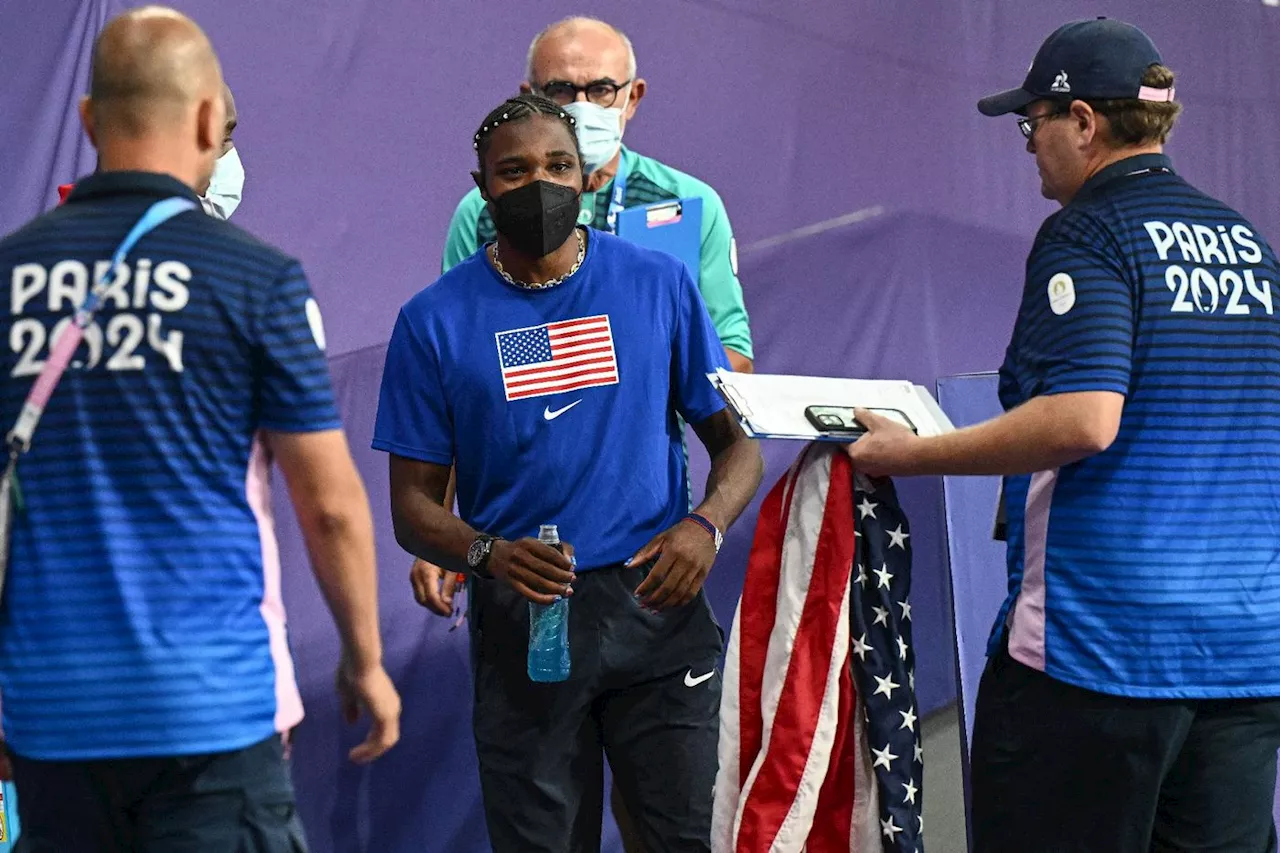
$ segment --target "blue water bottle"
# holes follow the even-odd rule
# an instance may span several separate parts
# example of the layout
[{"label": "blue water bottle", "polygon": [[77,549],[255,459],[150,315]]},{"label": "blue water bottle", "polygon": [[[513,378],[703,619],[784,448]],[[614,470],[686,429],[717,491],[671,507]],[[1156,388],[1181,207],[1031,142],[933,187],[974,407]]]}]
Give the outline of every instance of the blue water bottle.
[{"label": "blue water bottle", "polygon": [[[568,625],[570,600],[561,595],[551,605],[543,605],[530,601],[528,605],[530,626],[527,669],[530,679],[535,682],[553,683],[566,680],[570,673],[570,659]],[[561,551],[557,525],[541,525],[538,540],[543,543]]]},{"label": "blue water bottle", "polygon": [[16,789],[12,782],[0,783],[0,853],[7,853],[13,849],[16,844],[20,831],[16,799]]}]

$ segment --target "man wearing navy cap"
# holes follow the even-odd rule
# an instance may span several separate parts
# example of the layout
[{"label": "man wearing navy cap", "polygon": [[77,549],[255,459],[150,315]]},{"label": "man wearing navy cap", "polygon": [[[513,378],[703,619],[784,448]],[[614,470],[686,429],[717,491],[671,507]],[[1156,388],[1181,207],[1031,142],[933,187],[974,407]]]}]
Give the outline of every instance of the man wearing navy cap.
[{"label": "man wearing navy cap", "polygon": [[1128,24],[1101,19],[1064,25],[1045,41],[1021,87],[981,100],[979,110],[990,117],[1014,113],[1040,174],[1042,193],[1063,206],[1042,225],[1029,258],[1023,298],[999,381],[1004,414],[988,422],[936,438],[920,438],[868,413],[857,414],[871,431],[848,450],[859,468],[870,474],[1004,474],[1010,594],[998,617],[977,702],[971,766],[974,849],[986,853],[1221,851],[1260,853],[1278,849],[1272,813],[1280,738],[1280,410],[1280,328],[1276,288],[1280,267],[1265,240],[1240,214],[1183,181],[1162,151],[1178,113],[1172,74],[1147,36]]}]

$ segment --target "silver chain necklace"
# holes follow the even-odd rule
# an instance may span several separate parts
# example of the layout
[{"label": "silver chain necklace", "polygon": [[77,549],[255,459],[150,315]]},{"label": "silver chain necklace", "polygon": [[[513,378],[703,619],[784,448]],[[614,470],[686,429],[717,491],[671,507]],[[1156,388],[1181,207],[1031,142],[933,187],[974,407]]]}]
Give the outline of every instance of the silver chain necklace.
[{"label": "silver chain necklace", "polygon": [[578,250],[576,260],[568,272],[561,276],[542,282],[526,282],[515,279],[504,269],[498,254],[498,243],[494,243],[492,254],[492,260],[494,268],[505,281],[515,287],[528,290],[538,290],[551,288],[564,282],[578,271],[584,259],[585,253],[585,239],[582,229],[575,229],[578,243]]}]

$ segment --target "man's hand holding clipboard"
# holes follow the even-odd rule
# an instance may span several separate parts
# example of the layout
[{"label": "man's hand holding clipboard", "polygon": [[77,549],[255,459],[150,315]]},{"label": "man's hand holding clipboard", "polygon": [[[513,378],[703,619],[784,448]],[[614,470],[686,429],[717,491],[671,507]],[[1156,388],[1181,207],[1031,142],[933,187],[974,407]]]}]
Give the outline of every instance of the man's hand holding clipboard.
[{"label": "man's hand holding clipboard", "polygon": [[916,460],[915,445],[921,440],[914,429],[903,424],[900,420],[862,408],[854,408],[854,417],[863,430],[860,437],[845,446],[845,451],[853,462],[856,470],[871,476],[884,476],[891,472],[897,475],[909,475],[911,466]]}]

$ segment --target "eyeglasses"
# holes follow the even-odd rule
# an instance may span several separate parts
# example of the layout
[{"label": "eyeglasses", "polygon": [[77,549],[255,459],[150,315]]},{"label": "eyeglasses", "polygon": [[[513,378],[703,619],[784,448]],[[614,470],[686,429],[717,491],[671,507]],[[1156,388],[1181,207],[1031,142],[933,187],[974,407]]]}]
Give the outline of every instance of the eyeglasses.
[{"label": "eyeglasses", "polygon": [[541,86],[535,87],[544,96],[561,106],[565,106],[577,100],[578,93],[584,93],[589,101],[601,107],[611,107],[616,100],[619,91],[632,83],[631,79],[618,83],[606,77],[581,86],[565,81],[551,81]]},{"label": "eyeglasses", "polygon": [[1035,117],[1019,119],[1017,123],[1020,130],[1025,139],[1029,140],[1031,139],[1040,123],[1046,120],[1064,115],[1069,112],[1069,108],[1058,108]]}]

